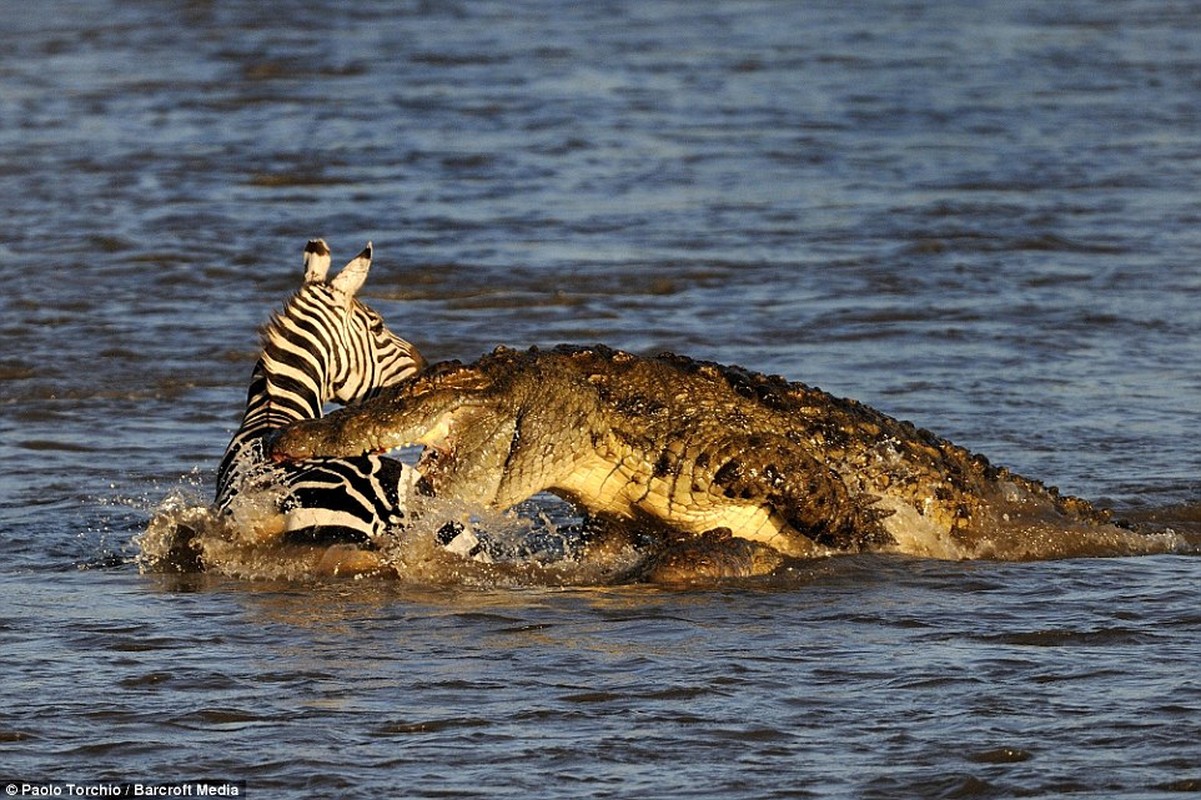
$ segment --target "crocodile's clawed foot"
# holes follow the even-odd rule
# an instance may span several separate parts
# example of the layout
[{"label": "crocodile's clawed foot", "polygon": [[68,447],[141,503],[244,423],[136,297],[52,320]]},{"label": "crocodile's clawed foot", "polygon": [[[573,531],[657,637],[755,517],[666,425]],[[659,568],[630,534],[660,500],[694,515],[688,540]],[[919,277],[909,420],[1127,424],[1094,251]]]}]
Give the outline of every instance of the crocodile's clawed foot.
[{"label": "crocodile's clawed foot", "polygon": [[784,556],[773,548],[761,543],[732,536],[729,528],[719,528],[671,544],[653,555],[639,567],[634,577],[641,581],[670,584],[709,582],[724,579],[754,577],[769,574],[784,562]]}]

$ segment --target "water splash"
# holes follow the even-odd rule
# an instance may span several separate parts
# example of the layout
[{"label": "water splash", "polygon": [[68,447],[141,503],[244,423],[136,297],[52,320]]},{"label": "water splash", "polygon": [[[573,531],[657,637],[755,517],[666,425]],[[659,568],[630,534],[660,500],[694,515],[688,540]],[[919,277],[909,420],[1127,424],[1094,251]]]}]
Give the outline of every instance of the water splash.
[{"label": "water splash", "polygon": [[[607,549],[587,547],[578,522],[541,497],[506,512],[473,507],[455,500],[425,499],[409,524],[376,550],[349,544],[324,545],[288,543],[271,526],[277,499],[270,493],[243,496],[231,514],[200,502],[195,492],[180,486],[160,503],[144,532],[134,537],[137,564],[142,573],[184,573],[205,571],[237,579],[303,581],[385,579],[412,585],[500,588],[606,585],[630,579],[648,556],[627,544]],[[1133,519],[1134,529],[1111,524],[1071,526],[1040,516],[1037,508],[1022,516],[1006,515],[972,536],[947,536],[922,523],[921,516],[911,511],[892,529],[898,541],[888,552],[942,560],[1030,561],[1088,557],[1116,557],[1159,554],[1195,554],[1201,551],[1201,505],[1143,511]],[[471,532],[489,556],[485,560],[445,547],[447,525]],[[797,574],[798,561],[789,559],[772,576]]]},{"label": "water splash", "polygon": [[991,518],[974,525],[972,530],[951,533],[932,523],[911,507],[900,503],[892,504],[893,515],[884,521],[897,543],[890,549],[901,554],[947,560],[973,560],[1028,561],[1091,557],[1116,557],[1161,554],[1195,554],[1201,551],[1201,525],[1196,520],[1200,507],[1181,507],[1172,512],[1166,510],[1154,517],[1139,517],[1129,514],[1112,525],[1073,520],[1058,511],[1046,500],[1011,485],[1000,502],[993,503]]},{"label": "water splash", "polygon": [[[385,578],[413,584],[493,587],[593,585],[609,583],[634,567],[642,556],[631,548],[606,552],[602,558],[588,552],[577,527],[535,504],[503,512],[473,507],[454,500],[425,499],[405,529],[395,531],[391,539],[375,550],[351,544],[301,544],[285,541],[277,524],[277,498],[272,492],[242,493],[228,514],[200,501],[191,492],[176,489],[161,502],[143,533],[134,537],[137,564],[142,573],[184,573],[206,571],[246,580],[312,580]],[[450,524],[478,536],[489,557],[483,560],[444,546],[444,532]]]}]

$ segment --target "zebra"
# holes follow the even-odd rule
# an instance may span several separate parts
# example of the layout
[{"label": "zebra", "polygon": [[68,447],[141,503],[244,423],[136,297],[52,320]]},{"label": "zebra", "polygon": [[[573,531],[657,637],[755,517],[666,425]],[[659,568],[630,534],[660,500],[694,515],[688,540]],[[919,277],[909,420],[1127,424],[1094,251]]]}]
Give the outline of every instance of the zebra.
[{"label": "zebra", "polygon": [[[262,538],[280,536],[285,542],[319,544],[342,543],[377,545],[404,525],[407,491],[415,484],[416,470],[395,459],[373,455],[345,458],[313,458],[293,464],[273,463],[264,446],[277,431],[291,422],[322,416],[326,402],[351,403],[367,399],[383,388],[417,373],[427,363],[413,345],[390,331],[379,314],[355,298],[367,277],[373,255],[371,242],[334,277],[326,278],[332,260],[325,240],[313,239],[305,246],[303,284],[271,319],[262,333],[263,351],[253,370],[242,422],[229,443],[218,470],[215,506],[225,515],[235,516],[239,498],[249,498],[256,511],[256,534]],[[478,558],[477,540],[459,524],[439,532],[438,541],[450,551]],[[275,505],[274,513],[260,513],[264,495]]]}]

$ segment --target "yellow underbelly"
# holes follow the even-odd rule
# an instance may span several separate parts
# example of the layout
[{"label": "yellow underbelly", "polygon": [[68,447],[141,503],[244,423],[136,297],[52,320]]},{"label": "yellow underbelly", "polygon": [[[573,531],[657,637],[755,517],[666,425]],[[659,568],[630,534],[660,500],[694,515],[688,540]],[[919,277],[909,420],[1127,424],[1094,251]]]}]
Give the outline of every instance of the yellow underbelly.
[{"label": "yellow underbelly", "polygon": [[674,492],[672,482],[650,476],[633,466],[619,465],[599,456],[591,456],[579,462],[573,472],[553,487],[585,506],[589,511],[632,520],[650,516],[677,530],[697,534],[717,528],[728,528],[734,536],[764,543],[788,555],[807,556],[815,554],[817,547],[794,531],[765,505],[734,501],[721,496],[700,492]]}]

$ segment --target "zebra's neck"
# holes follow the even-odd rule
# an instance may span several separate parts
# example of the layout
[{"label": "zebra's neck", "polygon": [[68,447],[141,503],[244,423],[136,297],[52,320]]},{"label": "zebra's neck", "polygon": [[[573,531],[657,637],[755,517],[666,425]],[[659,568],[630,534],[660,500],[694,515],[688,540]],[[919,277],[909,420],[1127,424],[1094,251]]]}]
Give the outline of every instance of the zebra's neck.
[{"label": "zebra's neck", "polygon": [[281,313],[274,315],[263,333],[263,351],[253,371],[241,428],[235,438],[259,435],[299,420],[320,418],[329,396],[329,374],[335,354],[334,341],[321,330],[327,312],[324,301],[315,301],[310,292],[300,291],[290,299]]},{"label": "zebra's neck", "polygon": [[326,398],[320,392],[324,376],[314,374],[302,379],[270,375],[264,365],[264,360],[260,359],[254,369],[247,397],[246,409],[236,439],[260,435],[278,429],[296,421],[322,417]]},{"label": "zebra's neck", "polygon": [[278,325],[273,325],[266,334],[264,351],[253,371],[242,422],[226,448],[218,473],[218,502],[227,501],[246,474],[255,474],[266,465],[262,442],[265,436],[295,421],[322,417],[326,398],[325,394],[327,358],[314,359],[300,354],[293,348],[282,346],[275,338],[280,335]]}]

